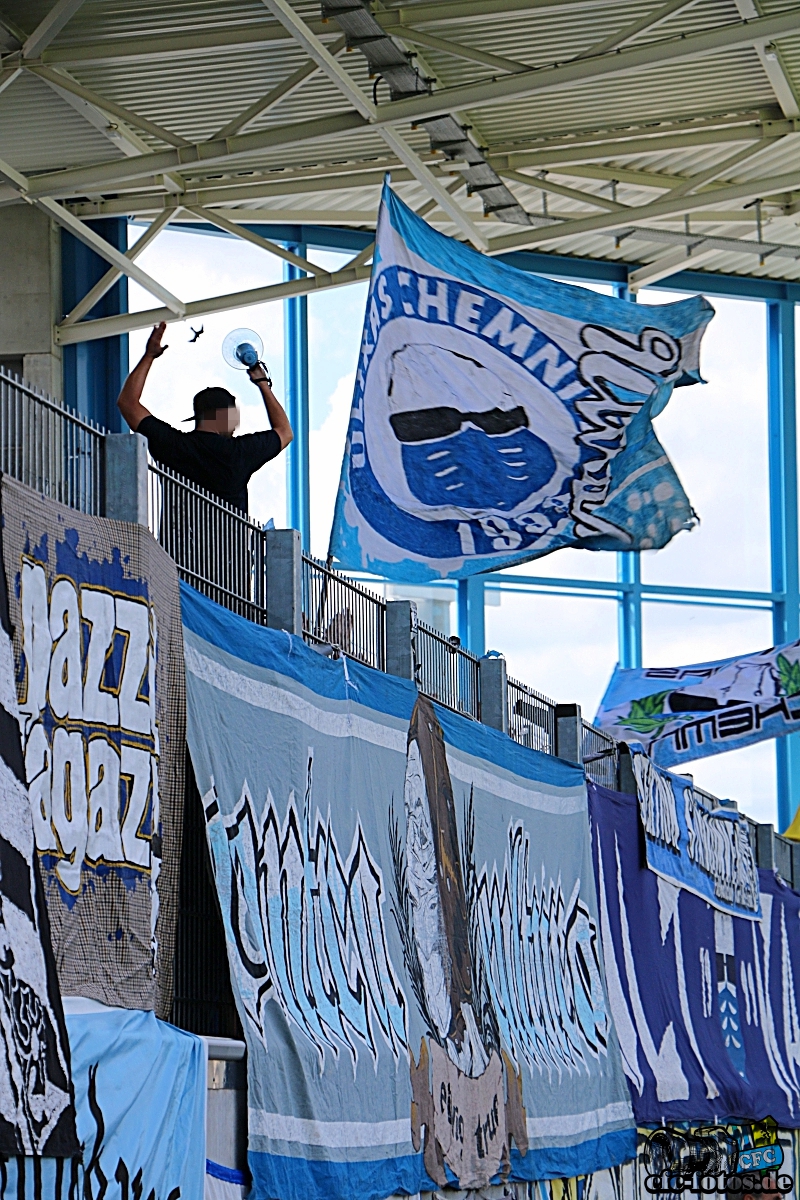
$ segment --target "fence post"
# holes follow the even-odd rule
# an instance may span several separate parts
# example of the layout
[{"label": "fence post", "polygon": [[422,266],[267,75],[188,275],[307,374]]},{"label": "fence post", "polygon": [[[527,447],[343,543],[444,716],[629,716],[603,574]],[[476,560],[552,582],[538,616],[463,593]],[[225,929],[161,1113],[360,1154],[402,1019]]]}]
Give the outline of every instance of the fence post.
[{"label": "fence post", "polygon": [[637,790],[636,781],[632,766],[632,760],[630,752],[626,744],[623,743],[620,747],[619,753],[618,790],[622,793],[632,795],[637,795]]},{"label": "fence post", "polygon": [[756,827],[756,862],[759,867],[765,869],[775,869],[775,849],[773,839],[774,829],[772,823],[759,823]]},{"label": "fence post", "polygon": [[582,720],[580,704],[560,704],[555,706],[556,743],[556,753],[558,757],[579,765],[583,764],[582,741]]},{"label": "fence post", "polygon": [[266,530],[267,624],[270,628],[281,629],[301,637],[303,629],[302,594],[302,552],[300,531],[292,529]]},{"label": "fence post", "polygon": [[141,434],[111,433],[105,436],[104,447],[104,515],[110,518],[144,525],[148,525],[148,484],[147,441]]},{"label": "fence post", "polygon": [[481,656],[479,665],[480,677],[480,719],[485,724],[506,733],[508,732],[508,696],[506,659],[501,655]]},{"label": "fence post", "polygon": [[415,602],[407,600],[388,600],[386,606],[386,672],[404,679],[415,680],[415,671],[414,638],[417,614]]}]

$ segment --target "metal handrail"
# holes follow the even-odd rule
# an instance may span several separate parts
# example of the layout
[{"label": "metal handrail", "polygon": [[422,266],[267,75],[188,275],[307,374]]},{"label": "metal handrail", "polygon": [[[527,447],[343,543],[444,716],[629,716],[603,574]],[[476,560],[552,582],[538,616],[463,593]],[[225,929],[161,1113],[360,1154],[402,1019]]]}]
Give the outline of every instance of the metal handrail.
[{"label": "metal handrail", "polygon": [[582,720],[582,741],[583,763],[587,776],[596,783],[613,790],[617,790],[619,774],[619,758],[618,743],[611,735],[599,729],[588,722]]},{"label": "metal handrail", "polygon": [[148,464],[148,527],[155,538],[175,562],[181,577],[211,599],[257,624],[267,625],[266,570],[266,537],[264,529],[246,514],[167,468],[151,460]]},{"label": "metal handrail", "polygon": [[102,512],[104,486],[104,430],[93,422],[79,416],[26,383],[12,372],[0,367],[0,470],[42,494],[81,511],[96,515]]},{"label": "metal handrail", "polygon": [[378,595],[310,555],[302,554],[302,586],[303,638],[312,645],[329,646],[333,652],[340,652],[382,671],[386,670],[386,602]]},{"label": "metal handrail", "polygon": [[524,746],[554,755],[556,751],[555,703],[543,695],[519,681],[509,677],[507,681],[508,705],[508,732],[513,739]]},{"label": "metal handrail", "polygon": [[448,637],[424,622],[417,621],[414,641],[415,677],[420,691],[446,707],[476,720],[480,720],[480,659],[461,646],[458,637]]}]

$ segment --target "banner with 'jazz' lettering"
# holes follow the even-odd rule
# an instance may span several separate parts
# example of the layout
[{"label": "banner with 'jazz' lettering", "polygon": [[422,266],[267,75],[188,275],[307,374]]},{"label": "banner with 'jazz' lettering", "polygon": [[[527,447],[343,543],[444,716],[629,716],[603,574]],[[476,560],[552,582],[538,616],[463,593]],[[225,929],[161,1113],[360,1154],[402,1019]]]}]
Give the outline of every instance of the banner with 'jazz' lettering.
[{"label": "banner with 'jazz' lettering", "polygon": [[49,500],[5,476],[2,480],[3,551],[8,585],[22,741],[36,847],[41,867],[61,993],[84,996],[114,1007],[152,1009],[165,1019],[170,1014],[183,793],[185,705],[177,573],[173,562],[143,527],[84,514]]},{"label": "banner with 'jazz' lettering", "polygon": [[386,185],[380,210],[374,263],[330,549],[340,565],[407,581],[460,577],[535,558],[567,545],[607,551],[664,547],[679,530],[693,527],[694,514],[676,474],[650,422],[665,406],[674,386],[698,382],[700,341],[714,310],[702,296],[664,306],[640,306],[528,274],[438,233],[410,211]]}]

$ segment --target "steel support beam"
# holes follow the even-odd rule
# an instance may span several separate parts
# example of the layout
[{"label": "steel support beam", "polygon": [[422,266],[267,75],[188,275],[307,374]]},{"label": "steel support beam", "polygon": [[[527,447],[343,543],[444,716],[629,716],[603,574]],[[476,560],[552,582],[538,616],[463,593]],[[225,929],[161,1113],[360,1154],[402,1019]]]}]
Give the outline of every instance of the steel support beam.
[{"label": "steel support beam", "polygon": [[485,654],[485,581],[483,575],[474,575],[458,581],[457,601],[458,613],[458,635],[462,645],[480,658]]},{"label": "steel support beam", "polygon": [[57,2],[26,40],[22,48],[22,56],[26,59],[36,58],[43,52],[82,5],[83,0],[59,0]]},{"label": "steel support beam", "polygon": [[[355,267],[348,264],[337,272],[292,280],[259,288],[216,296],[196,301],[187,302],[184,315],[187,319],[273,301],[347,285],[370,279],[371,267],[363,265]],[[163,307],[85,322],[66,327],[58,326],[55,331],[56,344],[64,345],[106,337],[150,326],[162,321],[169,323],[183,318],[167,307]]]},{"label": "steel support beam", "polygon": [[664,39],[590,59],[576,60],[566,63],[442,89],[430,95],[413,97],[377,106],[376,123],[415,121],[448,113],[456,109],[472,110],[537,94],[554,92],[641,72],[653,67],[668,66],[694,58],[701,58],[728,50],[751,47],[760,39],[769,40],[800,33],[800,11],[796,8],[779,15],[726,24],[709,30],[679,38]]},{"label": "steel support beam", "polygon": [[[767,304],[770,524],[772,591],[781,597],[773,601],[773,640],[776,645],[796,640],[800,634],[800,581],[798,569],[798,486],[795,341],[795,307],[791,301],[780,301]],[[781,831],[788,827],[800,802],[800,733],[776,739],[778,794],[778,826]]]},{"label": "steel support beam", "polygon": [[[287,521],[289,526],[300,531],[302,548],[307,553],[310,549],[310,436],[307,295],[295,295],[284,299],[284,367],[287,413],[295,436],[287,451]],[[303,278],[304,274],[292,261],[284,264],[284,280],[291,281]],[[307,248],[301,244],[288,247],[294,256],[305,260]]]},{"label": "steel support beam", "polygon": [[[84,296],[65,317],[62,323],[62,328],[78,322],[91,311],[99,301],[115,284],[122,276],[122,272],[113,266],[103,276]],[[147,248],[169,222],[180,214],[181,208],[177,207],[161,214],[152,221],[150,225],[133,246],[125,252],[125,256],[133,261]]]},{"label": "steel support beam", "polygon": [[493,238],[490,243],[490,253],[521,249],[581,233],[616,230],[641,221],[685,214],[737,200],[749,200],[781,192],[788,192],[800,187],[800,171],[781,175],[716,187],[697,195],[674,197],[668,195],[645,205],[627,208],[621,213],[605,213],[563,222],[544,228],[529,228],[514,234]]}]

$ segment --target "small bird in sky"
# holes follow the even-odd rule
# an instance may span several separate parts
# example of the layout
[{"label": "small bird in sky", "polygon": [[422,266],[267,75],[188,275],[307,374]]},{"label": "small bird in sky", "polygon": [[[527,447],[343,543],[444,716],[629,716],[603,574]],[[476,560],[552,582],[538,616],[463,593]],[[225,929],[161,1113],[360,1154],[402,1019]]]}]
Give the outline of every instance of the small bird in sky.
[{"label": "small bird in sky", "polygon": [[189,344],[195,343],[204,332],[204,324],[199,329],[195,329],[190,326],[191,331],[193,335],[189,340]]}]

